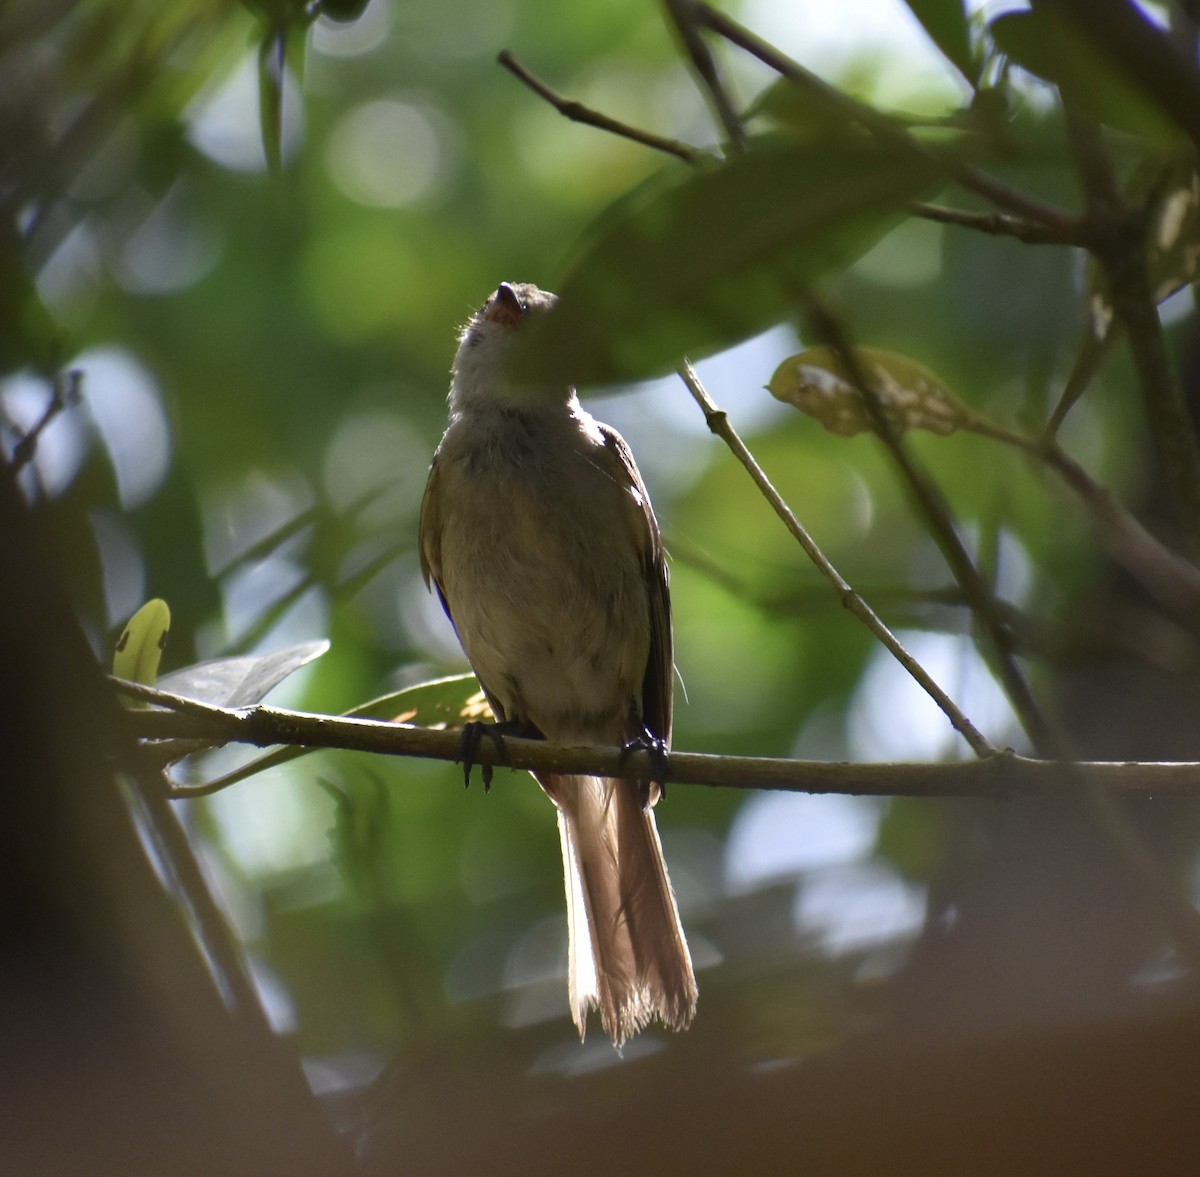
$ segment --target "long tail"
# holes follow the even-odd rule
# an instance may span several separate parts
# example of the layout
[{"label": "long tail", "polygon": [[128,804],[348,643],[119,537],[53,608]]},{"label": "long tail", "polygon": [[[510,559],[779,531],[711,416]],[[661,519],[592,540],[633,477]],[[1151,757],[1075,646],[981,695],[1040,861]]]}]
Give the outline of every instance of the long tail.
[{"label": "long tail", "polygon": [[625,781],[593,777],[563,777],[548,774],[538,779],[557,804],[565,874],[569,937],[569,986],[572,1015],[582,1039],[589,1009],[599,1008],[604,1029],[618,1046],[656,1017],[673,1031],[687,1028],[695,1013],[698,993],[690,956],[663,857],[653,811],[642,807],[634,787]]}]

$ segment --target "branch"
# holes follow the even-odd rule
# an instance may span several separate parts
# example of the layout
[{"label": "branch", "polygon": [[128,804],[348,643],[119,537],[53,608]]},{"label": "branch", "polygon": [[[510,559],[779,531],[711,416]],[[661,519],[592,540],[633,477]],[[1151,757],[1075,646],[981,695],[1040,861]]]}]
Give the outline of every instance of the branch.
[{"label": "branch", "polygon": [[[673,752],[669,753],[669,783],[715,787],[872,796],[968,796],[988,799],[1060,794],[1065,781],[1137,795],[1200,791],[1200,763],[1083,762],[1070,764],[1000,753],[971,761],[942,763],[862,764]],[[314,749],[337,749],[458,762],[461,733],[380,721],[327,716],[259,705],[234,711],[119,680],[112,680],[118,692],[156,704],[156,709],[128,710],[125,722],[134,736],[148,740],[202,738],[215,744],[242,743],[260,747],[288,744]],[[502,753],[488,739],[480,742],[476,762],[498,767],[639,780],[654,770],[651,758],[641,750],[622,758],[621,749],[565,747],[535,740],[504,738]],[[205,796],[205,786],[175,786],[169,795],[178,798]]]},{"label": "branch", "polygon": [[710,430],[723,439],[749,473],[770,504],[816,566],[837,591],[844,606],[873,633],[946,715],[978,756],[991,756],[996,750],[924,669],[908,652],[897,638],[828,560],[773,486],[729,422],[727,417],[710,398],[690,364],[686,362],[679,374],[702,410]]},{"label": "branch", "polygon": [[967,228],[993,236],[1005,236],[1014,238],[1024,243],[1084,247],[1090,243],[1080,221],[1073,225],[1050,225],[1037,220],[997,212],[987,213],[966,210],[925,202],[916,202],[909,207],[913,215],[930,221]]},{"label": "branch", "polygon": [[[741,127],[716,74],[716,86],[700,69],[693,51],[695,41],[707,53],[695,30],[701,24],[733,43],[796,84],[812,91],[887,144],[938,163],[952,179],[1006,211],[1009,215],[972,213],[921,202],[913,206],[912,212],[927,219],[960,225],[995,235],[1008,235],[1029,243],[1083,246],[1090,242],[1086,222],[1066,210],[1013,189],[985,173],[930,149],[891,117],[842,93],[731,19],[706,4],[689,0],[687,19],[682,25],[676,17],[679,0],[667,0],[667,6],[689,53],[716,104],[720,118],[732,142],[741,149],[745,146]],[[504,50],[497,61],[568,119],[601,129],[696,165],[708,155],[679,141],[636,128],[559,94]]]},{"label": "branch", "polygon": [[[761,593],[698,545],[676,533],[664,532],[664,542],[673,564],[685,564],[733,596],[769,616],[807,616],[832,604],[840,604],[823,585],[815,581],[799,580],[769,593]],[[949,584],[942,588],[916,589],[906,584],[882,581],[871,584],[865,595],[876,602],[885,601],[899,609],[909,611],[917,617],[918,611],[929,608],[962,609],[968,604],[958,585]],[[1015,606],[1003,602],[1009,624],[1015,628],[1025,624],[1025,618]],[[912,624],[925,629],[926,624],[917,619]]]},{"label": "branch", "polygon": [[[1057,474],[1083,501],[1105,550],[1164,607],[1193,632],[1200,633],[1200,568],[1166,546],[1114,497],[1110,490],[1093,479],[1089,473],[1062,448],[1049,428],[1038,437],[1031,437],[997,425],[983,417],[973,414],[960,423],[960,428],[1016,448],[1038,459]],[[1005,619],[1006,628],[1011,628],[1011,622]]]},{"label": "branch", "polygon": [[[865,793],[859,771],[887,773],[883,782],[872,780],[870,784],[899,784],[899,795],[942,795],[928,790],[949,786],[952,769],[980,772],[974,782],[983,786],[985,796],[1007,796],[1033,784],[1039,767],[1021,779],[1021,787],[988,775],[1015,765],[1053,765],[1053,793],[1079,798],[1114,850],[1156,897],[1179,951],[1193,967],[1200,968],[1200,926],[1196,912],[1117,806],[1116,794],[1129,788],[1112,768],[1065,759],[1026,759],[1010,754],[987,754],[992,748],[835,571],[802,528],[688,367],[680,373],[702,408],[711,429],[725,439],[808,554],[841,593],[843,603],[871,629],[934,698],[982,758],[970,765],[949,766],[925,777],[922,766],[902,765],[875,766],[794,764],[802,779],[785,776],[793,784],[762,784],[751,775],[753,762],[747,766],[746,784],[810,792],[843,790],[836,780],[844,771],[849,778],[845,791]],[[1036,747],[1056,752],[1068,746],[1066,740],[1048,725],[1012,653],[1010,635],[995,600],[960,542],[949,512],[936,488],[909,458],[892,431],[877,394],[863,372],[855,354],[834,326],[831,344],[857,386],[885,444],[907,478],[962,589],[992,639],[1001,680]],[[819,772],[835,775],[835,789],[823,790],[813,783]],[[673,774],[680,771],[675,755],[671,758]],[[916,779],[906,777],[915,767]]]},{"label": "branch", "polygon": [[681,142],[636,128],[590,108],[579,102],[565,98],[516,60],[507,49],[498,55],[498,62],[569,120],[592,126],[673,156],[693,165],[705,158],[705,154]]},{"label": "branch", "polygon": [[74,369],[55,376],[52,386],[52,395],[42,415],[29,431],[21,436],[13,449],[10,462],[13,473],[18,472],[33,459],[41,433],[58,414],[78,401],[82,374],[80,370]]},{"label": "branch", "polygon": [[884,410],[880,394],[838,320],[814,299],[810,299],[809,319],[815,335],[834,352],[863,401],[874,428],[904,480],[948,566],[987,635],[993,655],[993,667],[1029,739],[1038,750],[1066,760],[1066,749],[1047,721],[1016,658],[1013,639],[989,586],[985,583],[961,539],[948,504],[931,478],[911,457]]},{"label": "branch", "polygon": [[713,56],[700,34],[699,6],[692,0],[663,0],[667,15],[679,35],[681,43],[731,145],[738,151],[746,150],[746,138],[744,129]]},{"label": "branch", "polygon": [[1115,499],[1108,489],[1096,481],[1053,440],[1035,444],[1033,450],[1084,500],[1106,550],[1153,596],[1180,621],[1194,632],[1200,632],[1200,568],[1168,548]]},{"label": "branch", "polygon": [[1053,444],[1069,411],[1084,393],[1100,369],[1120,334],[1120,328],[1111,325],[1098,330],[1090,313],[1084,326],[1078,349],[1058,400],[1050,414],[1041,434],[1046,443]]}]

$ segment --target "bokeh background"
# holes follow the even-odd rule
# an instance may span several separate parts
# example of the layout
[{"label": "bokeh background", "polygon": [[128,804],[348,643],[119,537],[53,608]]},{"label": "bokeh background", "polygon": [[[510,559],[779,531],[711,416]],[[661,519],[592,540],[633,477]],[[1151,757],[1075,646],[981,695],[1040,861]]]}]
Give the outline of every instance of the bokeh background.
[{"label": "bokeh background", "polygon": [[[415,541],[420,494],[441,428],[456,328],[501,279],[557,284],[589,224],[664,164],[651,150],[563,119],[495,63],[505,47],[564,94],[637,125],[707,147],[720,137],[658,6],[635,0],[372,0],[353,21],[320,20],[290,37],[278,175],[269,175],[260,116],[259,47],[288,6],[137,0],[44,4],[8,0],[0,12],[4,306],[0,411],[9,451],[46,409],[52,371],[80,370],[80,397],[44,430],[21,485],[96,657],[104,665],[123,623],[147,597],[166,598],[174,619],[164,668],[325,637],[330,650],[270,696],[283,705],[338,713],[385,692],[466,668],[452,631],[420,581]],[[446,765],[325,752],[174,807],[246,958],[270,1023],[360,1164],[384,1172],[1060,1172],[1183,1172],[1196,1155],[1197,978],[1149,894],[1083,807],[1066,801],[879,800],[673,787],[658,820],[702,990],[696,1025],[683,1037],[648,1031],[617,1054],[596,1028],[581,1046],[567,1014],[562,876],[553,811],[529,776],[500,771],[488,796]],[[923,760],[969,755],[948,724],[829,592],[674,378],[584,390],[589,409],[622,431],[636,453],[671,551],[678,671],[675,747],[692,751],[846,760]],[[1106,561],[1077,502],[1030,459],[984,438],[915,438],[999,595],[1012,606],[1036,688],[1087,757],[1195,758],[1196,637],[1158,613]],[[861,341],[913,356],[995,421],[1035,431],[1058,395],[1084,323],[1088,273],[1076,253],[908,219],[828,288]],[[831,436],[764,391],[773,369],[803,342],[788,322],[699,364],[700,375],[822,547],[996,745],[1025,741],[974,642],[970,615],[877,443]],[[900,0],[834,5],[747,0],[726,10],[855,97],[931,119],[963,106],[970,93]],[[1126,358],[1118,350],[1066,423],[1063,444],[1095,477],[1149,516],[1164,505]],[[1079,203],[1052,92],[1026,78],[1014,120],[1027,144],[999,173],[1069,207]],[[1187,904],[1200,888],[1197,808],[1163,799],[1126,812]],[[1184,373],[1192,372],[1195,314],[1188,288],[1161,309]],[[763,67],[729,51],[720,60],[745,106],[773,80]],[[247,758],[224,750],[178,770],[194,783]]]}]

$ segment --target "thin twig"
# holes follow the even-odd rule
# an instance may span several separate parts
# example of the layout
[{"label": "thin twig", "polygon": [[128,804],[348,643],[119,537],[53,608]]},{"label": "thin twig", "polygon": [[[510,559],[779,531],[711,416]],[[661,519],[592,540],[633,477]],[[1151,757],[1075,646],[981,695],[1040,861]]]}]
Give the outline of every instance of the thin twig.
[{"label": "thin twig", "polygon": [[1042,436],[1045,443],[1053,443],[1069,411],[1084,393],[1098,372],[1121,332],[1119,326],[1110,324],[1103,328],[1103,333],[1099,335],[1095,324],[1090,321],[1085,324],[1078,349],[1062,391],[1045,425]]},{"label": "thin twig", "polygon": [[1168,548],[1115,499],[1107,489],[1093,480],[1089,474],[1054,442],[1041,442],[1034,451],[1084,500],[1106,550],[1174,616],[1194,632],[1200,632],[1200,568]]},{"label": "thin twig", "polygon": [[1028,737],[1039,752],[1063,759],[1070,758],[1061,738],[1051,729],[1017,661],[1012,635],[990,589],[965,548],[947,502],[929,475],[913,459],[890,421],[873,380],[837,319],[815,299],[809,298],[809,317],[812,334],[830,348],[861,397],[873,426],[907,486],[949,568],[986,633],[993,655],[994,669]]},{"label": "thin twig", "polygon": [[573,121],[588,125],[673,156],[693,165],[705,158],[705,153],[679,141],[636,128],[590,108],[579,102],[565,98],[516,60],[508,50],[503,50],[496,59],[523,83],[546,101],[565,117]]},{"label": "thin twig", "polygon": [[[1068,781],[1109,788],[1133,795],[1156,795],[1200,790],[1200,763],[1085,762],[1068,765],[1005,752],[962,762],[862,764],[673,752],[669,756],[669,782],[702,786],[875,796],[972,796],[986,799],[1061,794]],[[260,705],[238,710],[226,709],[115,679],[118,692],[156,704],[153,709],[127,710],[125,720],[130,732],[141,739],[207,739],[211,744],[242,743],[261,747],[288,744],[317,749],[336,749],[457,762],[460,752],[461,733],[382,721],[320,715]],[[497,767],[635,779],[655,767],[644,752],[623,755],[621,749],[564,747],[537,740],[506,738],[500,751],[487,739],[479,743],[476,762]],[[172,798],[206,796],[206,786],[173,786]]]},{"label": "thin twig", "polygon": [[58,414],[78,401],[82,374],[80,370],[74,369],[55,377],[52,386],[52,393],[42,415],[29,431],[23,434],[14,447],[10,463],[13,473],[18,472],[34,458],[40,435]]},{"label": "thin twig", "polygon": [[997,750],[974,726],[953,701],[940,687],[829,561],[779,494],[731,425],[725,413],[718,408],[706,391],[691,365],[685,361],[678,373],[703,412],[710,430],[722,439],[747,470],[774,510],[817,568],[836,590],[844,606],[869,629],[934,701],[977,754],[982,757],[993,755]]},{"label": "thin twig", "polygon": [[196,856],[196,852],[180,822],[180,814],[167,804],[169,779],[159,770],[138,764],[131,774],[138,803],[143,811],[144,835],[152,842],[155,861],[167,876],[170,889],[183,908],[226,1002],[235,1016],[270,1041],[273,1035],[249,972],[244,954],[212,894]]},{"label": "thin twig", "polygon": [[693,0],[663,0],[667,15],[679,35],[682,46],[729,142],[738,151],[745,151],[747,146],[744,128],[713,55],[703,39],[697,19],[698,7]]},{"label": "thin twig", "polygon": [[1088,235],[1082,231],[1082,223],[1073,227],[1053,226],[1032,219],[994,212],[988,213],[971,211],[925,202],[916,202],[910,206],[910,212],[921,218],[935,222],[967,228],[993,236],[1008,236],[1027,244],[1083,247],[1089,243]]},{"label": "thin twig", "polygon": [[[790,617],[808,615],[835,603],[826,586],[815,580],[789,582],[789,586],[764,593],[756,590],[748,582],[701,548],[676,534],[665,534],[664,543],[673,565],[687,565],[732,595],[767,614]],[[924,590],[898,583],[875,583],[864,594],[874,601],[886,601],[901,609],[914,611],[931,608],[962,609],[967,603],[961,589],[956,585]],[[1018,625],[1022,620],[1019,612],[1014,606],[1008,606],[1011,624]]]},{"label": "thin twig", "polygon": [[1074,459],[1064,451],[1053,436],[1030,437],[998,426],[978,416],[973,416],[962,423],[961,428],[1017,448],[1037,458],[1057,474],[1084,503],[1106,550],[1162,605],[1193,632],[1200,633],[1200,568],[1170,549],[1148,530]]}]

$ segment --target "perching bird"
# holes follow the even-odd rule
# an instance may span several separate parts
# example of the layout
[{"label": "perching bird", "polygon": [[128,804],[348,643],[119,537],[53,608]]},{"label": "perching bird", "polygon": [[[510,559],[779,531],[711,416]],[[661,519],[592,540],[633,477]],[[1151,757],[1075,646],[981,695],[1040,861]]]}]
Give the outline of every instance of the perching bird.
[{"label": "perching bird", "polygon": [[[673,673],[668,575],[657,523],[631,452],[621,436],[583,411],[572,387],[517,384],[508,378],[506,360],[525,321],[551,308],[556,297],[530,284],[503,283],[462,329],[452,371],[449,424],[433,460],[419,520],[422,575],[434,585],[502,730],[575,746],[647,747],[663,758],[671,737]],[[694,1017],[698,991],[651,808],[662,790],[615,779],[542,773],[536,778],[557,807],[565,874],[569,940],[569,998],[573,1017],[582,1039],[589,1009],[599,1008],[604,1028],[618,1046],[656,1017],[670,1029],[684,1030]]]}]

